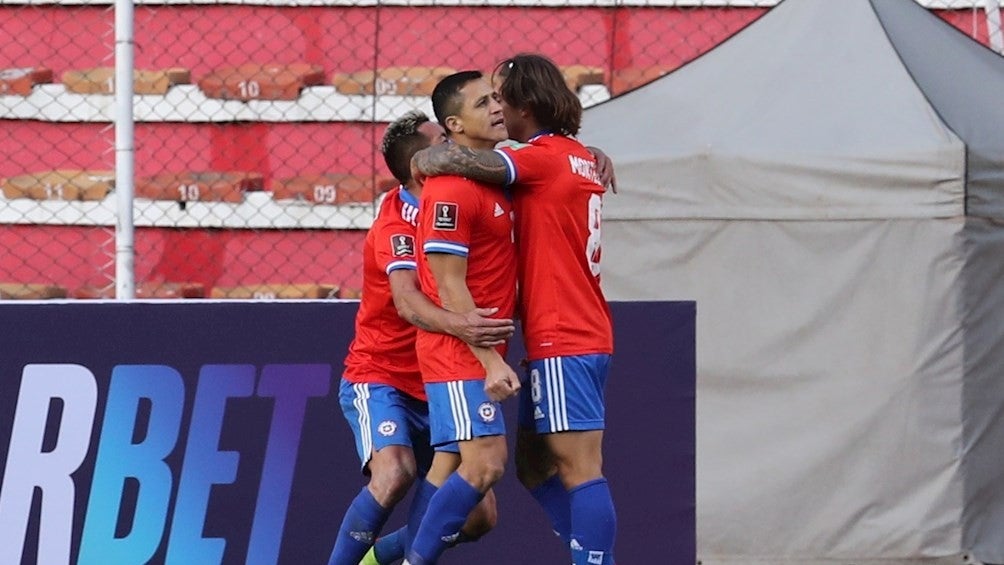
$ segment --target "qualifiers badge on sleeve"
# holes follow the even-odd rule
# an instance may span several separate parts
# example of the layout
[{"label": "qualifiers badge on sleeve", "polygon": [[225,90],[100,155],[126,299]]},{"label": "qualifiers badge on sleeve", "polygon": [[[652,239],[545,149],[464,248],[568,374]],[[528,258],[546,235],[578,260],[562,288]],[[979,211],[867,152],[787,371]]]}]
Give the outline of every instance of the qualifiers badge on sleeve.
[{"label": "qualifiers badge on sleeve", "polygon": [[457,231],[458,215],[458,204],[449,202],[435,202],[435,212],[433,229],[437,230],[452,231]]},{"label": "qualifiers badge on sleeve", "polygon": [[406,234],[395,234],[391,236],[391,246],[394,257],[415,256],[415,250],[414,237]]}]

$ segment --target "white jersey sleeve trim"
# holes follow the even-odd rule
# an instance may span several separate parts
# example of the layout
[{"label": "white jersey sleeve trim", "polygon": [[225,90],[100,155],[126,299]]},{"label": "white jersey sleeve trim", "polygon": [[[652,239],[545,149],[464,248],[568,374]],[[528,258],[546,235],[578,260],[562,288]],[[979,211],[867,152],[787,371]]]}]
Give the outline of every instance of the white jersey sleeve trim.
[{"label": "white jersey sleeve trim", "polygon": [[467,257],[469,253],[469,247],[465,245],[452,242],[432,240],[424,242],[423,246],[424,253],[444,253]]},{"label": "white jersey sleeve trim", "polygon": [[516,180],[516,167],[510,156],[505,151],[498,149],[493,150],[501,156],[505,163],[506,167],[506,179],[504,187],[513,184]]},{"label": "white jersey sleeve trim", "polygon": [[393,271],[401,269],[413,270],[417,270],[417,262],[404,260],[405,261],[394,261],[388,264],[386,268],[386,273],[389,274]]}]

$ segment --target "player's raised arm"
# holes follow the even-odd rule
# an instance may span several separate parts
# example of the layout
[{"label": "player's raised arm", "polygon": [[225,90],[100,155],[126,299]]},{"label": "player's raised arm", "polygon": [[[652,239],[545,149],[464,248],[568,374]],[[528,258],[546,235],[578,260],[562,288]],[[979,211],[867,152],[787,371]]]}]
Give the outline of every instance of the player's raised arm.
[{"label": "player's raised arm", "polygon": [[417,276],[414,270],[400,269],[391,272],[389,278],[394,304],[401,318],[424,330],[452,335],[474,346],[483,347],[491,347],[505,343],[514,333],[515,327],[512,319],[494,318],[489,317],[498,311],[498,307],[486,308],[473,308],[464,312],[458,311],[454,312],[437,307],[419,288]]}]

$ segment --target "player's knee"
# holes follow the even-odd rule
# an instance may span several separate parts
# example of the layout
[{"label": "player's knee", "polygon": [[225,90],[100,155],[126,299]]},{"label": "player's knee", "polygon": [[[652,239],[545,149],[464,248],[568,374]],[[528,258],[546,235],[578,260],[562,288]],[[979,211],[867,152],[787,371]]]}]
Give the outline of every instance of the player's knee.
[{"label": "player's knee", "polygon": [[384,466],[373,471],[369,486],[376,500],[385,507],[395,504],[403,498],[415,481],[417,474],[415,467],[405,464]]},{"label": "player's knee", "polygon": [[482,462],[480,469],[483,483],[490,485],[493,485],[500,480],[504,473],[505,467],[505,462],[503,461],[493,460],[491,461]]},{"label": "player's knee", "polygon": [[485,492],[501,479],[504,473],[505,461],[496,459],[485,458],[467,463],[463,463],[458,471],[464,479],[481,492]]},{"label": "player's knee", "polygon": [[583,483],[602,478],[602,461],[597,459],[587,458],[571,458],[557,460],[556,465],[558,474],[563,484],[570,489]]}]

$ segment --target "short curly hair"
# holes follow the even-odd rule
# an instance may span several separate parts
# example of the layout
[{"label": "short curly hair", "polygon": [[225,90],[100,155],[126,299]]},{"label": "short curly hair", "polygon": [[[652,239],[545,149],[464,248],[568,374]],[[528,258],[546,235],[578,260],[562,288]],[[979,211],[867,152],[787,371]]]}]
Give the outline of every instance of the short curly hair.
[{"label": "short curly hair", "polygon": [[426,114],[416,109],[408,112],[390,124],[384,134],[381,145],[381,150],[388,168],[394,177],[402,184],[407,184],[411,179],[410,162],[414,154],[430,145],[429,139],[419,131],[419,127],[431,120]]}]

